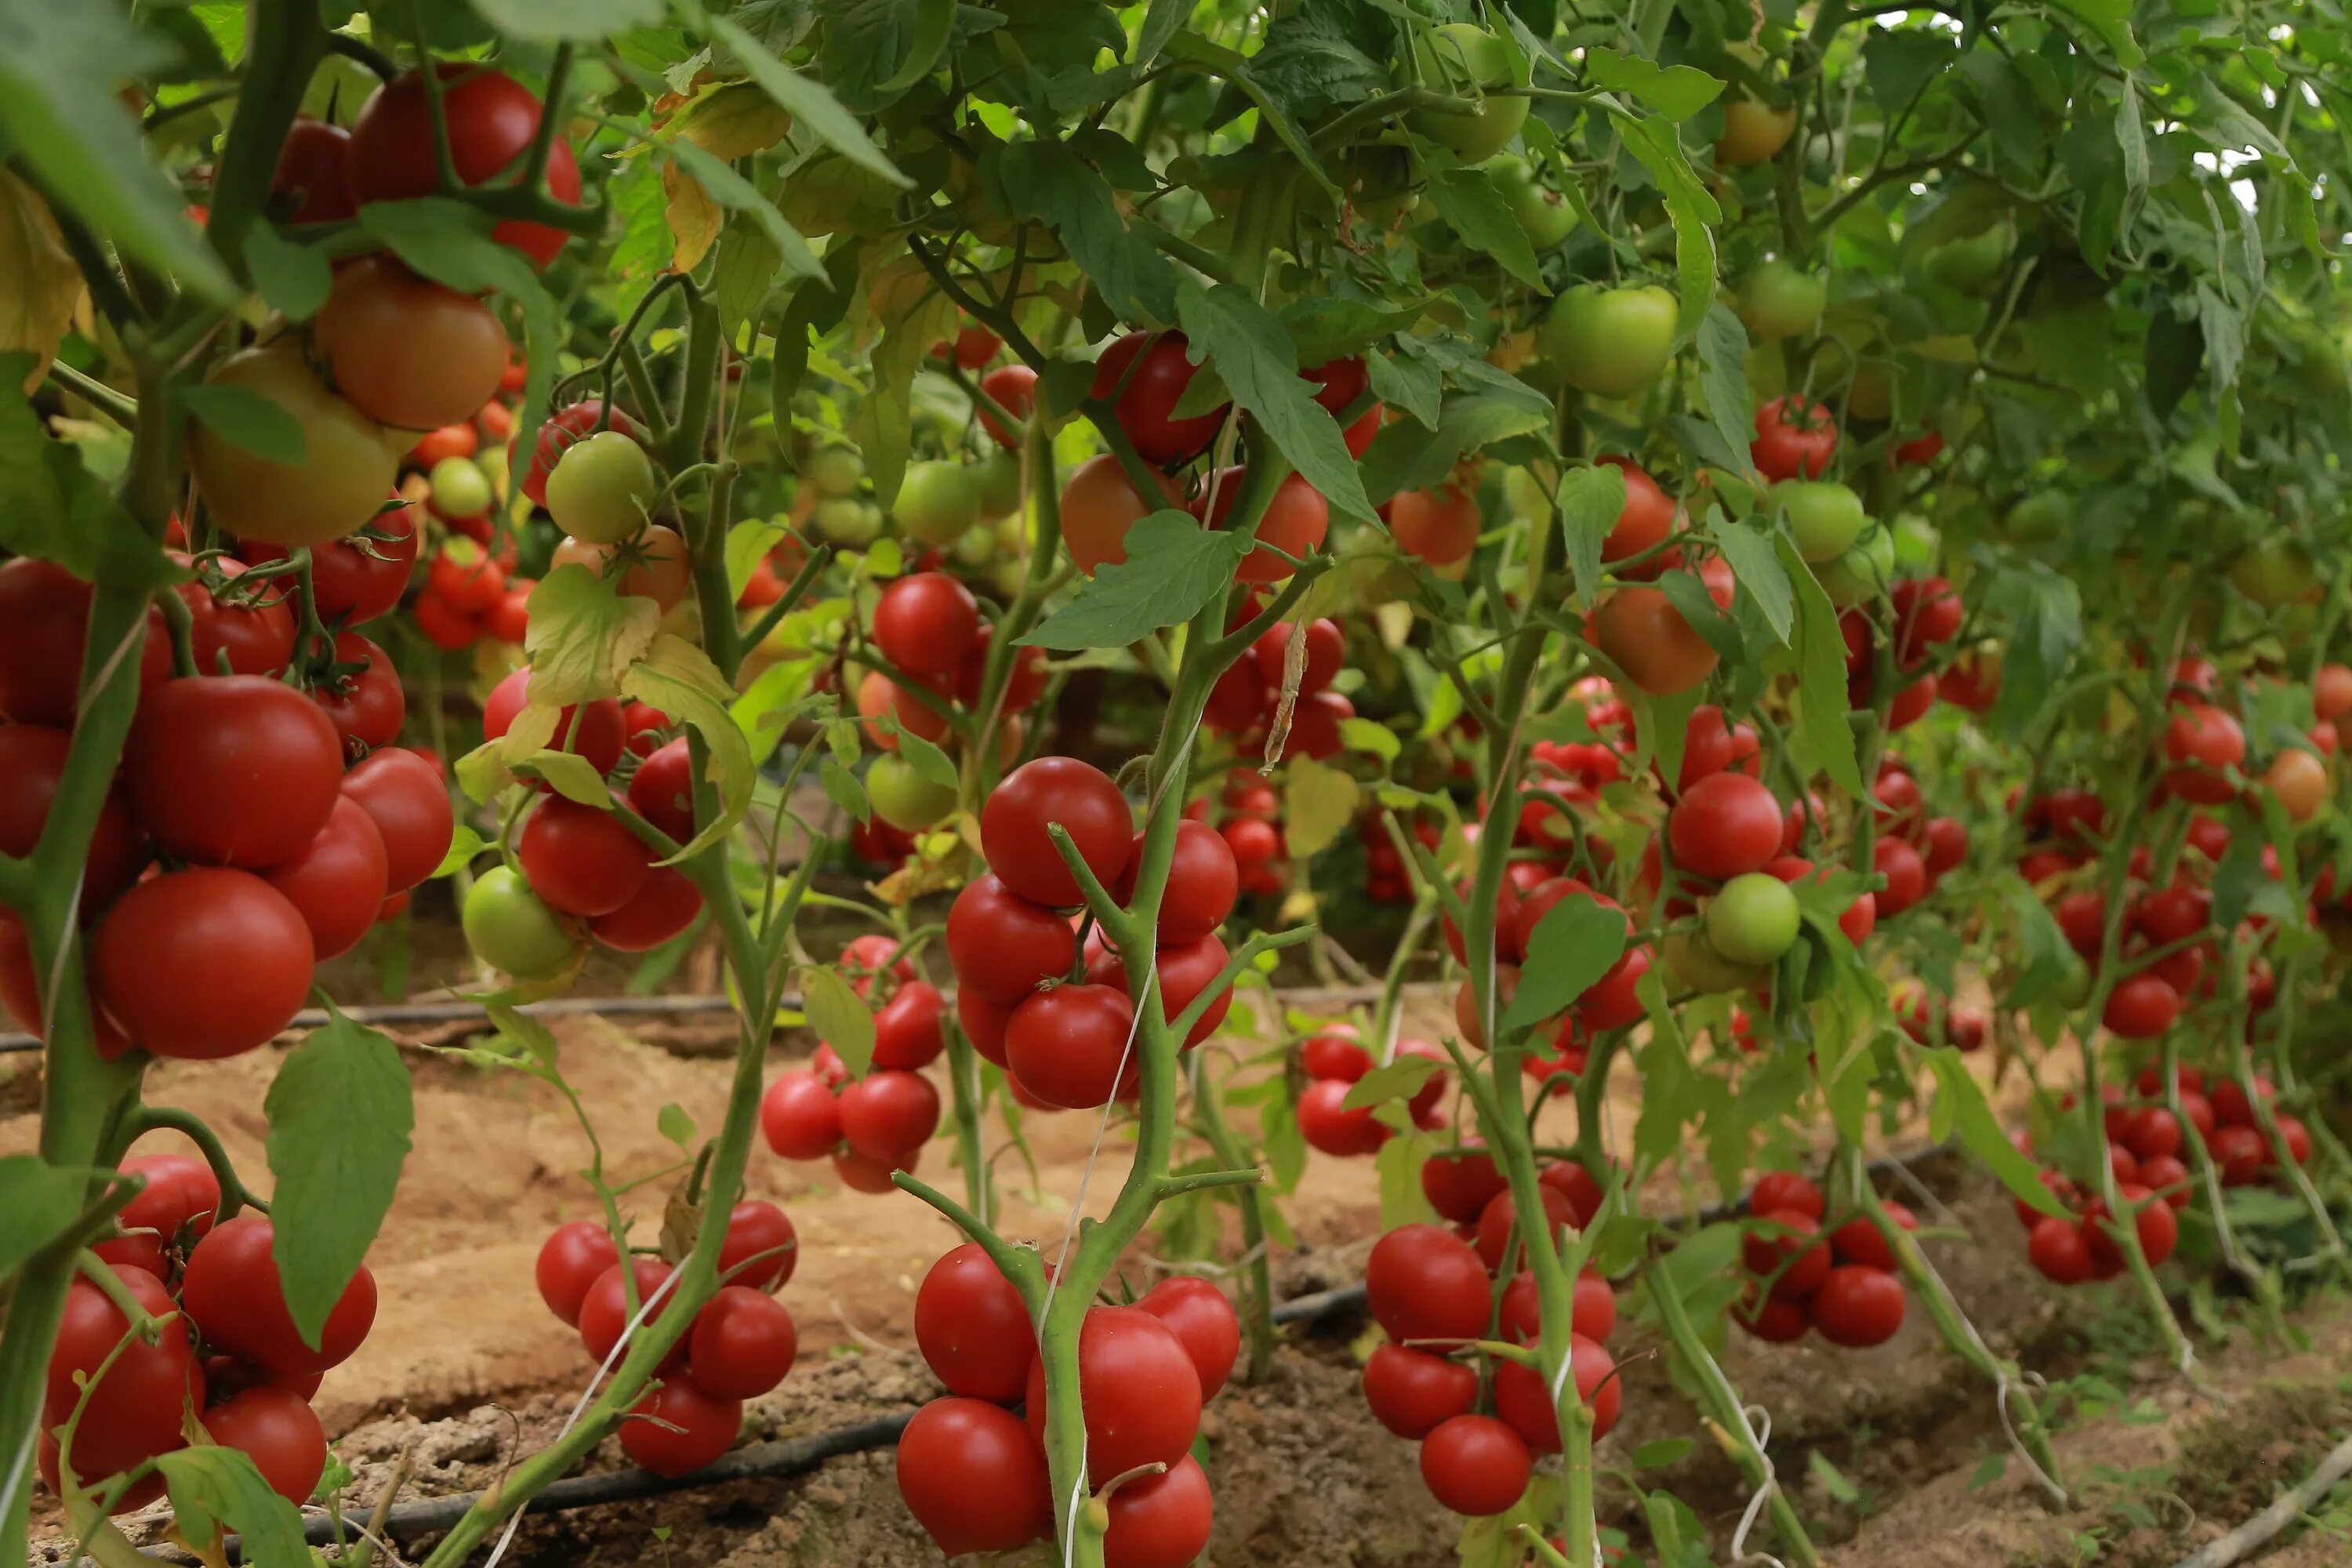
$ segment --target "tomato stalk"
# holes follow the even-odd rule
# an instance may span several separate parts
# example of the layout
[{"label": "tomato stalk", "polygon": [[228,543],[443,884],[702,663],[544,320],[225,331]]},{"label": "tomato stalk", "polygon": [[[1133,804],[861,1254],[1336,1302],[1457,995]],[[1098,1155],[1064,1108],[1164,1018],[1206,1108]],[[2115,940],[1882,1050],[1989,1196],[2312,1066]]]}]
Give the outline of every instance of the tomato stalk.
[{"label": "tomato stalk", "polygon": [[[1243,1253],[1249,1283],[1239,1307],[1248,1358],[1240,1381],[1253,1384],[1263,1381],[1270,1367],[1277,1339],[1272,1317],[1273,1295],[1271,1263],[1267,1249],[1264,1193],[1255,1185],[1243,1185],[1238,1192]],[[1189,1057],[1192,1099],[1198,1130],[1218,1160],[1230,1170],[1252,1163],[1224,1117],[1217,1087],[1208,1080],[1204,1052],[1193,1051]]]}]

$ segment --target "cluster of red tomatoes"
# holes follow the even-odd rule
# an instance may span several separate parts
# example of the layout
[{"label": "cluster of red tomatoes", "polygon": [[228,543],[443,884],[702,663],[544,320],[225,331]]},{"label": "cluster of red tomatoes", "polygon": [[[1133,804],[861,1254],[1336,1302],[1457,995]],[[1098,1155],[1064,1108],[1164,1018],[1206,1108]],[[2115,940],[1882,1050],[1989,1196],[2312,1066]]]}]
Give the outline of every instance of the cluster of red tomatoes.
[{"label": "cluster of red tomatoes", "polygon": [[[1297,1099],[1297,1114],[1300,1132],[1309,1146],[1322,1152],[1342,1157],[1375,1154],[1393,1131],[1369,1106],[1349,1107],[1345,1102],[1350,1089],[1378,1066],[1352,1024],[1330,1025],[1306,1038],[1299,1047],[1299,1064],[1307,1081]],[[1432,1074],[1407,1100],[1404,1110],[1416,1127],[1432,1131],[1445,1123],[1438,1104],[1446,1081],[1443,1070]],[[1402,1038],[1396,1041],[1391,1059],[1415,1056],[1443,1065],[1448,1060],[1441,1047],[1423,1039]]]},{"label": "cluster of red tomatoes", "polygon": [[[1856,1214],[1822,1236],[1825,1202],[1817,1184],[1794,1173],[1776,1172],[1761,1176],[1750,1195],[1751,1228],[1744,1239],[1743,1255],[1750,1278],[1743,1303],[1734,1315],[1748,1331],[1769,1342],[1791,1342],[1816,1329],[1832,1345],[1866,1349],[1885,1342],[1899,1330],[1906,1315],[1906,1298],[1894,1249],[1868,1215]],[[1882,1205],[1897,1226],[1908,1231],[1916,1226],[1908,1209],[1890,1200]]]},{"label": "cluster of red tomatoes", "polygon": [[[362,1265],[329,1312],[314,1344],[299,1333],[284,1299],[270,1220],[247,1214],[216,1224],[223,1194],[215,1173],[203,1161],[180,1154],[131,1156],[121,1168],[145,1184],[119,1215],[120,1235],[95,1247],[116,1288],[160,1324],[152,1343],[140,1337],[112,1293],[87,1276],[71,1284],[47,1374],[37,1464],[52,1490],[59,1490],[61,1459],[84,1487],[188,1446],[191,1416],[211,1444],[244,1450],[275,1492],[298,1504],[308,1500],[326,1465],[326,1436],[310,1405],[324,1373],[353,1354],[373,1324],[378,1296],[371,1272]],[[110,1500],[110,1512],[135,1510],[163,1495],[163,1475],[151,1472]]]},{"label": "cluster of red tomatoes", "polygon": [[762,1131],[772,1150],[783,1158],[803,1161],[830,1158],[841,1181],[853,1190],[875,1194],[892,1191],[892,1172],[915,1170],[923,1146],[939,1126],[941,1103],[937,1089],[919,1071],[944,1051],[945,999],[888,936],[866,935],[853,939],[841,957],[840,967],[859,996],[874,1005],[874,1041],[870,1070],[854,1081],[834,1047],[821,1044],[809,1068],[785,1070],[767,1088],[761,1107]]},{"label": "cluster of red tomatoes", "polygon": [[[1195,374],[1184,333],[1129,333],[1111,343],[1098,358],[1091,394],[1114,405],[1118,423],[1145,464],[1160,470],[1191,464],[1205,452],[1224,423],[1231,405],[1181,417],[1173,413]],[[1181,506],[1213,529],[1223,527],[1234,499],[1246,485],[1246,465],[1220,468],[1202,477],[1189,495],[1163,472],[1152,475],[1159,494],[1146,499],[1117,457],[1105,453],[1078,465],[1066,482],[1060,503],[1063,537],[1074,563],[1086,574],[1127,559],[1125,538],[1134,523],[1153,511]],[[1292,472],[1276,487],[1255,533],[1261,545],[1242,560],[1234,578],[1244,584],[1271,583],[1291,575],[1293,567],[1274,550],[1300,558],[1321,545],[1328,531],[1328,502],[1302,476]],[[1369,375],[1361,358],[1344,358],[1303,372],[1303,378],[1317,384],[1314,400],[1337,416],[1363,396]],[[992,371],[981,386],[1011,412],[1024,415],[1033,403],[1034,374],[1024,366]],[[1360,457],[1380,427],[1380,407],[1375,404],[1343,432],[1351,453]],[[1013,434],[983,416],[991,433],[1010,446]]]},{"label": "cluster of red tomatoes", "polygon": [[1950,1046],[1964,1053],[1972,1053],[1983,1048],[1990,1022],[1983,1009],[1945,998],[1917,978],[1896,982],[1889,999],[1898,1023],[1912,1040],[1922,1047]]},{"label": "cluster of red tomatoes", "polygon": [[1969,837],[1966,826],[1956,817],[1943,815],[1929,816],[1916,779],[1902,758],[1891,754],[1882,760],[1871,792],[1880,827],[1873,845],[1873,867],[1886,881],[1875,893],[1875,913],[1892,918],[1935,893],[1942,876],[1960,865],[1969,854]]},{"label": "cluster of red tomatoes", "polygon": [[[1917,721],[1933,707],[1941,690],[1939,676],[1921,668],[1939,647],[1955,639],[1964,618],[1963,602],[1947,579],[1932,576],[1895,580],[1888,590],[1894,614],[1893,645],[1895,672],[1903,683],[1890,702],[1886,722],[1889,730],[1901,730]],[[1845,648],[1849,705],[1863,710],[1874,705],[1877,675],[1877,629],[1868,615],[1851,607],[1841,614],[1839,624]],[[1976,686],[1969,685],[1963,693],[1970,703],[1982,700]]]},{"label": "cluster of red tomatoes", "polygon": [[[503,396],[494,396],[467,418],[428,431],[408,452],[404,464],[414,470],[402,480],[402,495],[423,505],[447,531],[431,557],[426,578],[411,608],[416,626],[428,642],[447,651],[467,647],[482,638],[520,646],[527,627],[527,605],[536,580],[516,574],[517,548],[511,536],[499,537],[493,518],[499,483],[484,465],[499,466],[514,425],[514,414]],[[541,498],[555,421],[541,428],[530,489],[535,501]],[[520,359],[510,359],[498,390],[508,396],[523,391],[526,369]]]},{"label": "cluster of red tomatoes", "polygon": [[[1236,768],[1220,795],[1217,830],[1234,858],[1240,891],[1259,896],[1279,896],[1290,887],[1286,844],[1282,824],[1283,802],[1273,784],[1245,765]],[[1203,795],[1186,804],[1186,820],[1205,825],[1213,815],[1209,798]]]},{"label": "cluster of red tomatoes", "polygon": [[[1066,911],[1085,902],[1082,889],[1056,849],[1048,826],[1059,826],[1095,879],[1123,903],[1132,901],[1147,835],[1134,828],[1128,801],[1111,777],[1078,759],[1053,755],[1034,760],[1011,773],[985,804],[981,821],[982,851],[990,870],[959,893],[947,921],[946,944],[958,980],[957,1016],[975,1049],[1034,1099],[1066,1109],[1092,1109],[1138,1093],[1140,1066],[1126,955],[1104,944],[1098,926],[1089,932],[1081,970],[1079,926]],[[1229,954],[1216,933],[1239,895],[1239,868],[1225,837],[1202,823],[1180,819],[1160,904],[1152,966],[1160,1004],[1171,1022],[1221,978]],[[1231,1005],[1229,981],[1189,1029],[1183,1046],[1196,1045],[1214,1032]]]},{"label": "cluster of red tomatoes", "polygon": [[[1234,738],[1237,750],[1249,754],[1263,751],[1266,730],[1276,718],[1294,629],[1292,623],[1277,622],[1262,634],[1249,651],[1229,667],[1213,686],[1203,714],[1203,723],[1213,731]],[[1308,624],[1304,631],[1302,671],[1281,757],[1301,754],[1321,762],[1338,754],[1344,748],[1340,725],[1356,712],[1348,697],[1328,689],[1342,668],[1346,644],[1338,622],[1321,617]],[[1244,620],[1255,612],[1245,601],[1236,616]]]},{"label": "cluster of red tomatoes", "polygon": [[[1045,1452],[1045,1371],[1025,1302],[979,1243],[965,1243],[935,1261],[917,1292],[914,1331],[924,1360],[950,1392],[918,1410],[898,1441],[896,1477],[908,1510],[946,1555],[1008,1551],[1055,1535],[1055,1513]],[[1206,1547],[1214,1514],[1207,1477],[1191,1452],[1205,1402],[1223,1388],[1239,1354],[1240,1329],[1234,1309],[1214,1284],[1181,1274],[1164,1280],[1129,1306],[1092,1306],[1082,1322],[1077,1351],[1091,1503],[1105,1510],[1104,1560],[1108,1568],[1187,1568]],[[1025,1419],[1006,1406],[1025,1403]]]},{"label": "cluster of red tomatoes", "polygon": [[[1366,868],[1366,897],[1374,903],[1400,904],[1412,901],[1412,878],[1407,867],[1405,855],[1390,837],[1386,827],[1387,811],[1375,808],[1360,816],[1355,826],[1363,847]],[[1443,830],[1437,823],[1414,816],[1405,826],[1412,838],[1433,852],[1443,843]]]},{"label": "cluster of red tomatoes", "polygon": [[[1469,1361],[1454,1359],[1468,1343],[1491,1339],[1528,1346],[1541,1339],[1542,1321],[1537,1283],[1516,1251],[1507,1258],[1515,1215],[1504,1180],[1485,1153],[1474,1148],[1434,1157],[1423,1167],[1423,1187],[1445,1215],[1475,1215],[1475,1243],[1440,1226],[1410,1225],[1390,1231],[1375,1244],[1366,1268],[1369,1308],[1390,1341],[1374,1350],[1363,1368],[1363,1391],[1373,1415],[1393,1434],[1420,1443],[1423,1479],[1442,1505],[1465,1515],[1492,1516],[1515,1506],[1524,1492],[1535,1456],[1559,1452],[1562,1445],[1556,1398],[1539,1371],[1515,1359],[1492,1355],[1490,1379]],[[1622,1394],[1605,1342],[1616,1325],[1617,1305],[1608,1280],[1588,1268],[1573,1284],[1570,1363],[1580,1399],[1593,1411],[1595,1439],[1606,1436],[1618,1419]],[[1590,1222],[1600,1194],[1580,1166],[1548,1168],[1540,1189],[1549,1224],[1581,1226]],[[1555,1171],[1583,1178],[1574,1197],[1554,1180]],[[1479,1414],[1482,1394],[1495,1414]]]},{"label": "cluster of red tomatoes", "polygon": [[[521,982],[541,982],[567,973],[580,961],[589,936],[618,952],[643,952],[681,933],[701,910],[700,890],[609,811],[569,798],[543,784],[513,840],[513,866],[499,865],[477,879],[461,909],[463,929],[477,957]],[[694,785],[688,742],[682,736],[662,741],[667,720],[655,710],[600,698],[558,710],[546,746],[583,759],[600,775],[611,775],[627,755],[635,764],[625,782],[631,809],[679,844],[695,835]],[[483,709],[486,737],[504,738],[529,707],[530,669],[512,671],[493,689]]]},{"label": "cluster of red tomatoes", "polygon": [[[619,1427],[622,1447],[633,1461],[662,1476],[678,1476],[712,1463],[731,1446],[742,1424],[743,1401],[771,1392],[789,1374],[797,1352],[796,1326],[773,1294],[790,1279],[797,1262],[797,1237],[787,1214],[773,1203],[750,1198],[731,1209],[716,1265],[720,1285],[656,1370],[661,1383],[633,1407]],[[575,1221],[560,1226],[543,1243],[535,1266],[537,1289],[551,1313],[578,1331],[587,1352],[603,1367],[616,1362],[625,1341],[660,1310],[676,1268],[662,1258],[632,1255],[625,1261],[612,1231],[595,1222]]]},{"label": "cluster of red tomatoes", "polygon": [[[286,1027],[309,994],[315,963],[350,950],[374,922],[404,907],[408,890],[437,870],[453,837],[453,812],[437,767],[416,753],[390,746],[404,707],[398,680],[378,647],[348,629],[297,656],[295,617],[275,577],[258,594],[236,592],[237,563],[230,560],[178,586],[192,620],[198,668],[237,671],[173,678],[172,634],[160,609],[151,609],[138,674],[143,689],[115,781],[103,799],[84,873],[80,909],[90,926],[89,976],[101,1050],[111,1056],[135,1046],[175,1058],[220,1058],[257,1047]],[[91,592],[49,563],[21,558],[0,568],[0,852],[28,854],[40,835],[66,774]],[[27,1030],[42,1033],[45,1016],[25,930],[13,915],[0,915],[0,1000]],[[316,610],[332,626],[381,610],[344,595],[357,579],[374,579],[373,563],[344,575],[338,546],[320,550]],[[313,678],[307,692],[278,678],[289,669]],[[214,983],[224,972],[240,975],[235,987]],[[347,749],[364,757],[346,772]]]}]

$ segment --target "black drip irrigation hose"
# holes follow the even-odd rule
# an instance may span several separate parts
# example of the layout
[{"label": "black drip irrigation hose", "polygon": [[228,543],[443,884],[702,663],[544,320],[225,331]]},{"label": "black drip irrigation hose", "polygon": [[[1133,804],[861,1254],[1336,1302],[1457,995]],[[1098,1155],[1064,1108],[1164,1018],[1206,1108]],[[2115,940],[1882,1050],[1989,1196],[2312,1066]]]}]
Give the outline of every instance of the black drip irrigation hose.
[{"label": "black drip irrigation hose", "polygon": [[[813,1471],[827,1460],[893,1446],[916,1412],[911,1409],[807,1436],[744,1445],[701,1469],[667,1478],[638,1468],[570,1477],[552,1483],[530,1501],[530,1510],[541,1513],[614,1504],[750,1479],[793,1478]],[[469,1512],[483,1494],[468,1491],[394,1504],[385,1516],[382,1533],[395,1540],[445,1532]],[[1360,1282],[1278,1302],[1270,1315],[1277,1325],[1311,1321],[1363,1308],[1367,1290]],[[1949,1152],[1947,1146],[1930,1144],[1872,1162],[1864,1168],[1874,1176],[1915,1168]],[[321,1514],[306,1519],[306,1540],[314,1546],[337,1542],[337,1520]],[[1745,1199],[1709,1205],[1679,1224],[1707,1225],[1743,1212]],[[193,1561],[173,1547],[143,1548],[145,1554],[175,1562]],[[347,1514],[341,1523],[346,1541],[359,1540],[356,1522]],[[228,1537],[230,1560],[239,1562],[237,1538]],[[88,1558],[78,1568],[96,1568]]]}]

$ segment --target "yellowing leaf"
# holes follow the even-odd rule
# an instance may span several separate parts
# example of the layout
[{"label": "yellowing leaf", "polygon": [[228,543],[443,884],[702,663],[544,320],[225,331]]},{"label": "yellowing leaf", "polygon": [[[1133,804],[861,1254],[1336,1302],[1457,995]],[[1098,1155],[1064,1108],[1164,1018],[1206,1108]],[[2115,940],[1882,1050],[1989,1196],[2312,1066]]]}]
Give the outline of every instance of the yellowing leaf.
[{"label": "yellowing leaf", "polygon": [[39,384],[85,293],[81,277],[64,244],[53,216],[40,195],[5,168],[0,168],[0,351],[27,349],[37,357],[23,386],[28,394]]},{"label": "yellowing leaf", "polygon": [[731,161],[775,147],[791,131],[793,118],[755,84],[740,81],[723,85],[698,100],[676,124],[676,132],[719,158]]},{"label": "yellowing leaf", "polygon": [[[655,637],[660,617],[657,606],[649,599],[623,597],[615,582],[602,578],[585,565],[571,563],[551,572],[532,590],[525,647],[531,665],[530,701],[564,705],[618,694],[622,671],[642,656]],[[520,754],[509,747],[509,757]]]},{"label": "yellowing leaf", "polygon": [[719,819],[705,826],[677,858],[685,858],[727,834],[749,809],[755,774],[750,742],[731,713],[732,692],[705,652],[678,637],[664,635],[655,638],[644,658],[628,668],[622,679],[623,696],[644,702],[689,725],[703,740],[710,775],[718,789],[722,807]]},{"label": "yellowing leaf", "polygon": [[1361,796],[1358,783],[1343,771],[1302,756],[1291,762],[1286,801],[1286,841],[1293,855],[1302,859],[1310,857],[1335,843],[1352,820]]},{"label": "yellowing leaf", "polygon": [[664,164],[661,179],[666,197],[666,216],[675,240],[673,268],[678,271],[690,271],[698,267],[715,241],[724,220],[720,211],[702,184],[673,160]]}]

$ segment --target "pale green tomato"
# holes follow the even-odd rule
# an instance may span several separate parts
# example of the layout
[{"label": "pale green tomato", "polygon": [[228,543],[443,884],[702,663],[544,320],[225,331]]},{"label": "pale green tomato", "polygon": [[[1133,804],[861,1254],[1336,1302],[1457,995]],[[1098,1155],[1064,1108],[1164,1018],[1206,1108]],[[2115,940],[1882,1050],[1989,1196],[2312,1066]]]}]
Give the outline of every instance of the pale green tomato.
[{"label": "pale green tomato", "polygon": [[1625,397],[1640,390],[1654,378],[1671,358],[1679,310],[1674,296],[1657,286],[1615,289],[1585,283],[1562,292],[1547,316],[1543,335],[1544,352],[1572,386],[1598,396]]},{"label": "pale green tomato", "polygon": [[2014,238],[2014,229],[2006,224],[1994,224],[1974,237],[1948,241],[1929,251],[1923,263],[1927,275],[1937,281],[1961,293],[1977,293],[1998,279]]},{"label": "pale green tomato", "polygon": [[1499,154],[1485,165],[1527,235],[1533,248],[1538,252],[1549,250],[1565,240],[1577,223],[1575,212],[1537,181],[1534,170],[1525,160],[1508,153]]},{"label": "pale green tomato", "polygon": [[1769,493],[1772,503],[1788,515],[1800,554],[1811,564],[1834,560],[1854,543],[1869,521],[1859,495],[1847,486],[1833,481],[1800,479],[1777,482]]},{"label": "pale green tomato", "polygon": [[962,464],[947,461],[923,461],[908,466],[890,513],[908,534],[929,544],[944,545],[961,537],[978,522],[981,511],[981,491],[977,474]]},{"label": "pale green tomato", "polygon": [[955,540],[950,547],[950,555],[961,564],[975,569],[988,564],[996,558],[999,547],[994,530],[986,528],[976,528],[967,531]]},{"label": "pale green tomato", "polygon": [[864,479],[866,470],[862,457],[853,447],[835,445],[822,448],[810,458],[805,470],[806,480],[822,495],[837,497],[853,494]]},{"label": "pale green tomato", "polygon": [[1801,911],[1797,897],[1790,886],[1766,872],[1752,872],[1731,878],[1710,903],[1704,917],[1706,942],[1721,958],[1731,963],[1760,965],[1774,963],[1794,943],[1800,931]]},{"label": "pale green tomato", "polygon": [[1025,563],[1016,556],[1000,557],[991,570],[991,581],[1000,596],[1009,601],[1019,594],[1024,584],[1026,573]]},{"label": "pale green tomato", "polygon": [[851,495],[835,495],[817,502],[811,519],[818,531],[831,543],[857,549],[870,543],[880,532],[882,520],[878,509]]},{"label": "pale green tomato", "polygon": [[462,520],[477,518],[488,513],[494,499],[491,483],[484,469],[471,458],[451,456],[437,462],[428,474],[432,507],[445,518]]},{"label": "pale green tomato", "polygon": [[1753,339],[1761,342],[1777,341],[1810,332],[1819,324],[1828,300],[1827,280],[1777,257],[1760,264],[1748,277],[1741,293],[1739,312]]},{"label": "pale green tomato", "polygon": [[1815,567],[1816,577],[1834,605],[1844,610],[1867,602],[1883,593],[1892,579],[1895,559],[1895,542],[1887,529],[1874,529],[1839,556]]},{"label": "pale green tomato", "polygon": [[1498,37],[1471,23],[1449,23],[1421,33],[1413,45],[1422,85],[1430,90],[1453,96],[1479,99],[1477,109],[1468,113],[1415,110],[1408,118],[1413,130],[1451,149],[1464,163],[1479,163],[1503,148],[1517,133],[1527,116],[1530,101],[1523,97],[1501,98],[1480,96],[1484,90],[1525,84],[1517,79],[1514,53]]},{"label": "pale green tomato", "polygon": [[662,487],[649,457],[635,440],[619,430],[607,429],[567,447],[547,478],[544,504],[560,530],[576,539],[602,544],[616,543],[642,532]]},{"label": "pale green tomato", "polygon": [[2316,568],[2310,555],[2292,540],[2269,540],[2249,547],[2239,555],[2230,568],[2231,582],[2247,597],[2264,609],[2277,609],[2313,594],[2317,586]]},{"label": "pale green tomato", "polygon": [[1916,514],[1905,513],[1896,518],[1892,530],[1898,563],[1910,568],[1927,568],[1937,560],[1941,549],[1941,531],[1924,518]]},{"label": "pale green tomato", "polygon": [[475,956],[483,963],[519,980],[543,980],[562,972],[573,960],[581,941],[561,917],[537,896],[516,870],[502,864],[483,874],[467,891],[461,910],[461,928]]},{"label": "pale green tomato", "polygon": [[1711,994],[1738,990],[1758,978],[1755,967],[1735,963],[1714,950],[1705,936],[1696,931],[1679,931],[1668,933],[1661,946],[1665,963],[1675,976],[1696,990]]},{"label": "pale green tomato", "polygon": [[866,785],[875,813],[892,826],[908,833],[919,832],[938,823],[955,807],[957,790],[926,778],[906,758],[890,752],[877,757],[866,773]]},{"label": "pale green tomato", "polygon": [[1017,556],[1024,552],[1030,543],[1031,532],[1028,517],[1015,510],[997,520],[993,526],[993,533],[1000,549],[1004,554]]},{"label": "pale green tomato", "polygon": [[1016,511],[1020,504],[1022,461],[1020,455],[1010,451],[1000,451],[992,454],[978,466],[982,521],[993,522]]},{"label": "pale green tomato", "polygon": [[2021,542],[2038,542],[2055,539],[2072,519],[2073,508],[2066,497],[2060,491],[2045,490],[2027,496],[2012,505],[2006,516],[2005,524],[2011,538]]}]

